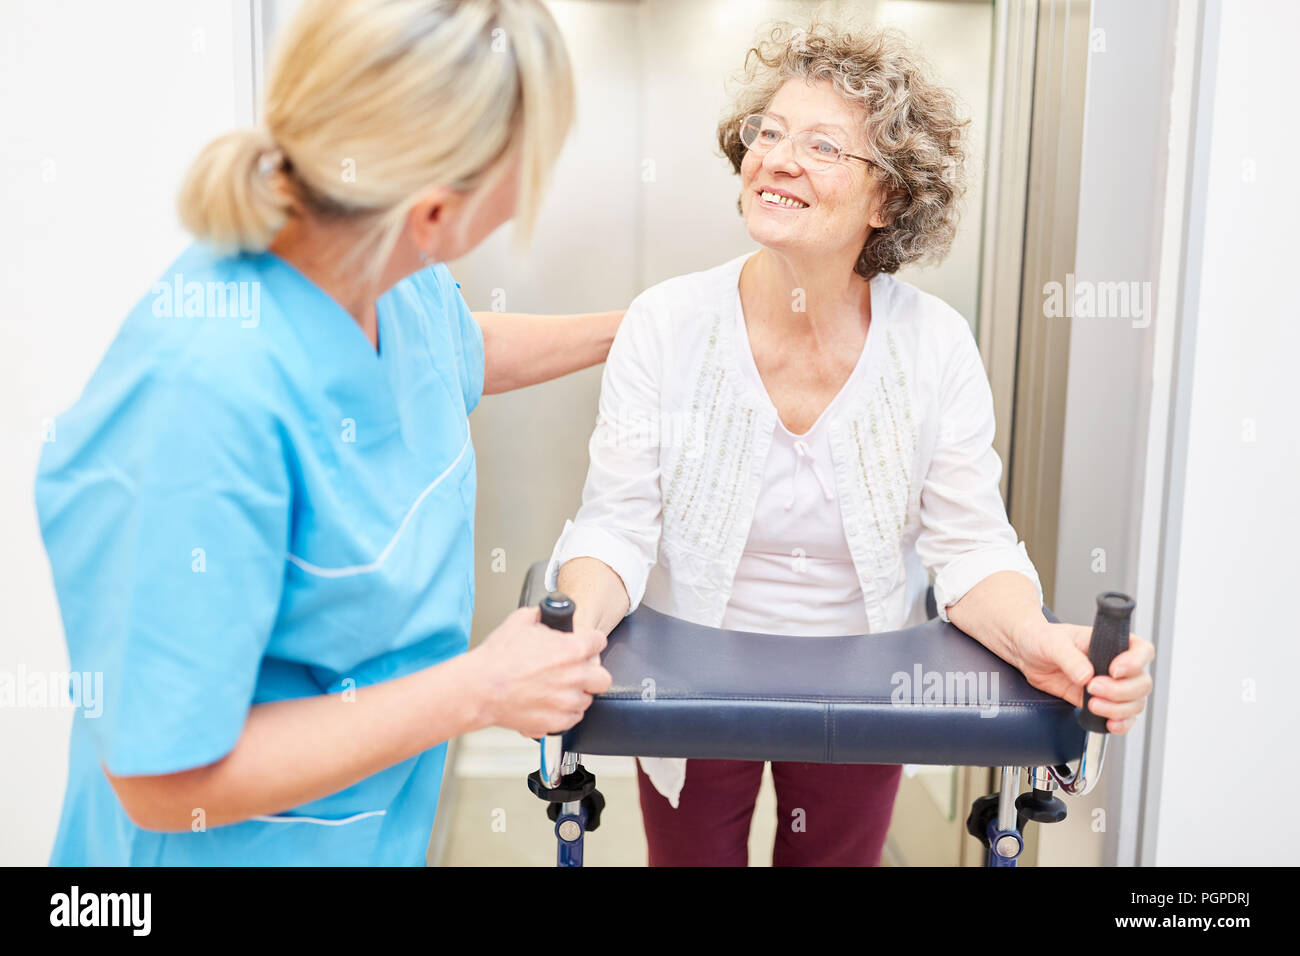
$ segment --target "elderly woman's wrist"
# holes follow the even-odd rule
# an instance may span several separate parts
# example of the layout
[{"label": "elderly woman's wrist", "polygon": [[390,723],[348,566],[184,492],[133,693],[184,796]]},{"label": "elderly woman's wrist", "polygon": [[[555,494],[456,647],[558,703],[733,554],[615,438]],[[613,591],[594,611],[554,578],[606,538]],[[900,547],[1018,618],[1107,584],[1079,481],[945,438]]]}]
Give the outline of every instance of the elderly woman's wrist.
[{"label": "elderly woman's wrist", "polygon": [[1010,635],[1013,651],[1017,659],[1016,666],[1020,667],[1020,661],[1037,640],[1043,628],[1051,625],[1041,610],[1036,608],[1031,612],[1027,612],[1017,617],[1010,630]]}]

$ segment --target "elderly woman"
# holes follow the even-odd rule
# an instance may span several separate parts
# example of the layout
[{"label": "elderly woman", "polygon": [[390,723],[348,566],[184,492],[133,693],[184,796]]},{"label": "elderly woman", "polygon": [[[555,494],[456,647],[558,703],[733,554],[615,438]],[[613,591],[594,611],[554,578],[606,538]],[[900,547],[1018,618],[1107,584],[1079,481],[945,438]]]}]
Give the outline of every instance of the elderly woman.
[{"label": "elderly woman", "polygon": [[[1079,703],[1085,682],[1114,734],[1129,730],[1149,693],[1152,645],[1136,637],[1106,675],[1093,675],[1086,653],[1091,628],[1046,621],[1038,575],[1009,521],[1000,495],[992,394],[968,323],[955,309],[891,275],[907,262],[942,259],[954,235],[963,175],[962,122],[949,92],[931,82],[898,36],[883,32],[853,33],[818,23],[804,31],[778,25],[747,54],[744,92],[718,129],[719,143],[742,181],[739,207],[758,252],[649,288],[630,308],[608,356],[582,506],[556,543],[547,578],[575,599],[580,623],[607,633],[642,601],[669,615],[720,628],[815,637],[890,631],[920,620],[930,573],[939,614],[1019,668],[1035,687]],[[651,865],[743,864],[762,762],[641,759],[638,774]],[[774,864],[877,865],[900,779],[900,767],[772,764],[780,820],[803,824],[778,827]]]}]

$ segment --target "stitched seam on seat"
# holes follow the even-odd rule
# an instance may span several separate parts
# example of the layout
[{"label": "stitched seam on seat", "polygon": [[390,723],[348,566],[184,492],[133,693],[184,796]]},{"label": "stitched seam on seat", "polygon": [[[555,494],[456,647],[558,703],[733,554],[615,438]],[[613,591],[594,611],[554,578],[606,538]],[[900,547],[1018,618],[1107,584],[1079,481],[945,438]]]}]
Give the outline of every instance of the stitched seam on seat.
[{"label": "stitched seam on seat", "polygon": [[[900,709],[960,709],[983,710],[988,708],[989,704],[898,704],[888,697],[797,697],[793,696],[777,697],[757,697],[750,695],[689,695],[675,696],[656,692],[655,701],[732,701],[808,703],[812,704],[857,703],[889,704]],[[1050,702],[997,702],[995,706],[1001,709],[1040,709],[1047,708],[1058,709],[1060,705]],[[641,695],[635,692],[616,692],[597,695],[597,699],[610,700],[639,700]]]},{"label": "stitched seam on seat", "polygon": [[824,714],[825,727],[824,734],[825,739],[824,756],[825,762],[831,763],[834,750],[833,746],[834,726],[832,711],[834,704],[828,702],[825,707]]}]

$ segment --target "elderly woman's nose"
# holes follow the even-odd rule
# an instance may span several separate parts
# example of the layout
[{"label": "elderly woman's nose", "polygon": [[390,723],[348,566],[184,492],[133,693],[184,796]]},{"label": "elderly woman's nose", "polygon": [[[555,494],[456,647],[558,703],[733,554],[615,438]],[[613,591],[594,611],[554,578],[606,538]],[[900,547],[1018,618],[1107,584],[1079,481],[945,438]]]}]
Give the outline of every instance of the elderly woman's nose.
[{"label": "elderly woman's nose", "polygon": [[765,154],[763,165],[768,168],[785,170],[802,169],[795,151],[794,142],[791,137],[786,136]]}]

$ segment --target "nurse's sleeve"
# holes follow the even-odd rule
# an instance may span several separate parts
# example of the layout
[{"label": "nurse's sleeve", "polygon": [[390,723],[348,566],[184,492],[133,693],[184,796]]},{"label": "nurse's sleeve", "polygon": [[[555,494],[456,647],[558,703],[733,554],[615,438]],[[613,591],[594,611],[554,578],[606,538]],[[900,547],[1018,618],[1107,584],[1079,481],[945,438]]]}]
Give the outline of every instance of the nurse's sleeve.
[{"label": "nurse's sleeve", "polygon": [[613,341],[603,371],[596,427],[589,442],[590,464],[580,508],[573,520],[566,522],[547,566],[546,587],[554,590],[561,565],[578,557],[594,557],[610,567],[621,578],[629,599],[629,612],[637,608],[644,594],[649,574],[657,559],[662,513],[659,452],[661,352],[655,316],[647,293],[632,302]]},{"label": "nurse's sleeve", "polygon": [[264,653],[277,616],[284,578],[290,518],[289,469],[273,415],[217,386],[157,379],[140,387],[80,457],[37,484],[42,522],[63,612],[73,671],[103,675],[103,708],[98,717],[82,712],[100,760],[113,775],[164,774],[213,763],[234,749],[246,723]]},{"label": "nurse's sleeve", "polygon": [[993,444],[996,425],[992,392],[973,336],[964,322],[950,353],[940,388],[940,416],[934,453],[922,486],[920,501],[921,528],[915,547],[925,567],[934,575],[935,600],[941,620],[948,621],[947,609],[988,576],[1003,569],[1021,573],[1032,582],[1042,603],[1042,588],[1036,570],[1008,520],[999,487],[1002,464]]},{"label": "nurse's sleeve", "polygon": [[443,288],[444,300],[454,312],[461,364],[461,378],[466,415],[473,411],[482,397],[485,379],[485,356],[482,330],[465,301],[459,287],[444,264],[437,265]]}]

